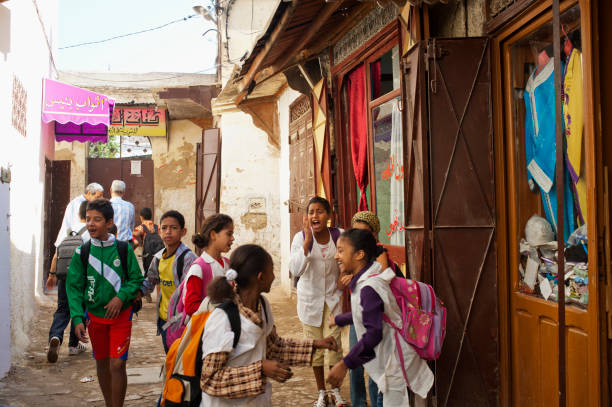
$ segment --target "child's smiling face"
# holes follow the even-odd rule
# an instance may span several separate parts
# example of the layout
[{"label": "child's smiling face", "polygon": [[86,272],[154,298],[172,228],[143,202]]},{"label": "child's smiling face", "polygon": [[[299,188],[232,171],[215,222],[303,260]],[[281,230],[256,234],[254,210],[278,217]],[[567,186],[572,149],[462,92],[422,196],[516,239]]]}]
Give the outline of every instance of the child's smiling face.
[{"label": "child's smiling face", "polygon": [[86,226],[89,233],[91,237],[97,239],[102,240],[106,240],[108,237],[108,232],[109,228],[113,225],[113,219],[106,220],[104,216],[101,212],[97,210],[92,209],[86,211]]},{"label": "child's smiling face", "polygon": [[335,258],[342,274],[353,274],[357,272],[363,262],[364,255],[365,255],[363,251],[356,252],[354,248],[350,243],[350,241],[346,238],[341,237],[337,243],[337,248]]}]

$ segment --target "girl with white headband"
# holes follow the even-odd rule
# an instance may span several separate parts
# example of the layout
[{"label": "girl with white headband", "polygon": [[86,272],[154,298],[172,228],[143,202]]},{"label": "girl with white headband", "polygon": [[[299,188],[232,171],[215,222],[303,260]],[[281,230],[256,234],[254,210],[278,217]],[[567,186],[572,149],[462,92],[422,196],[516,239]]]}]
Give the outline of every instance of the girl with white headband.
[{"label": "girl with white headband", "polygon": [[240,335],[237,344],[233,346],[234,334],[226,312],[220,309],[214,310],[208,318],[202,338],[203,361],[201,378],[202,398],[201,407],[234,406],[253,406],[262,407],[271,406],[272,387],[270,379],[280,382],[284,382],[293,376],[289,365],[311,365],[314,349],[337,349],[337,342],[331,337],[316,340],[308,339],[303,340],[282,338],[277,335],[269,302],[260,294],[269,292],[274,278],[272,257],[261,246],[250,244],[237,248],[232,254],[230,260],[230,268],[224,277],[217,277],[208,286],[209,299],[213,302],[220,302],[232,297],[238,308],[240,319]]}]

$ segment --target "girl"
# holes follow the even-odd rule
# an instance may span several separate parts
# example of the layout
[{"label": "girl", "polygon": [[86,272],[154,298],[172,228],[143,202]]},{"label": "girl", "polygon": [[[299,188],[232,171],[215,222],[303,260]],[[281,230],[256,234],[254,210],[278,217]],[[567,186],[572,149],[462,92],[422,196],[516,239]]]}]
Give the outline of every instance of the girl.
[{"label": "girl", "polygon": [[[334,228],[328,229],[327,224],[331,214],[331,208],[329,203],[326,199],[319,197],[314,197],[309,202],[306,209],[307,213],[303,221],[303,231],[298,232],[293,238],[291,249],[290,271],[294,277],[300,277],[297,286],[297,308],[298,316],[303,325],[306,338],[319,339],[329,335],[333,336],[341,350],[341,330],[337,327],[329,327],[327,323],[330,315],[335,315],[339,314],[341,292],[337,287],[337,282],[339,275],[339,270],[334,258],[336,251],[336,242],[341,230]],[[325,386],[324,365],[324,351],[319,351],[314,354],[312,365],[319,393],[314,407],[326,407],[328,400]],[[347,406],[337,386],[331,389],[331,394],[335,407]],[[342,353],[327,351],[329,368],[342,359]]]},{"label": "girl", "polygon": [[202,301],[207,295],[206,288],[210,282],[214,277],[223,276],[229,267],[229,261],[222,257],[222,253],[229,251],[234,240],[234,226],[232,218],[224,214],[214,214],[206,219],[201,232],[192,237],[192,242],[201,252],[200,258],[193,262],[188,272],[187,277],[186,289],[183,300],[186,314],[190,316],[197,311]]},{"label": "girl", "polygon": [[236,293],[234,300],[238,307],[240,318],[240,338],[233,348],[234,335],[227,315],[223,310],[217,309],[210,314],[202,338],[203,362],[201,379],[202,399],[200,406],[271,406],[271,383],[266,377],[283,383],[293,375],[288,365],[307,365],[311,362],[314,349],[336,349],[337,345],[334,338],[298,340],[281,338],[277,335],[269,303],[260,293],[269,293],[274,277],[272,257],[260,246],[249,244],[237,248],[232,254],[230,261],[231,269],[227,272],[227,276],[216,279],[210,286],[210,290],[219,300],[226,296],[231,289],[230,283],[236,283]]},{"label": "girl", "polygon": [[[426,362],[418,356],[411,346],[398,336],[398,344],[395,339],[394,329],[388,324],[383,322],[383,314],[401,327],[401,313],[388,284],[395,277],[395,273],[389,268],[383,271],[381,265],[375,260],[382,251],[371,232],[360,229],[351,229],[340,236],[336,258],[342,272],[353,275],[349,285],[351,292],[351,305],[353,312],[330,318],[330,325],[343,326],[354,323],[358,341],[346,357],[333,367],[327,378],[329,384],[336,385],[342,381],[348,368],[353,369],[362,365],[376,383],[383,396],[383,405],[386,407],[403,405],[408,406],[409,402],[406,379],[410,384],[411,390],[424,399],[433,383],[434,377]],[[399,365],[400,356],[396,347],[401,346],[404,366]]]}]

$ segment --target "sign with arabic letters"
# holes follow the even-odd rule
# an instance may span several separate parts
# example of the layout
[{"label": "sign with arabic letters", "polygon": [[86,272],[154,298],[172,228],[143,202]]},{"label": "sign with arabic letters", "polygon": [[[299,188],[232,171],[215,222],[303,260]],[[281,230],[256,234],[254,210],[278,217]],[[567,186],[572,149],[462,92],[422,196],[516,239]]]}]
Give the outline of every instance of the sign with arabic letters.
[{"label": "sign with arabic letters", "polygon": [[103,124],[108,126],[110,121],[110,107],[115,101],[104,95],[71,85],[49,79],[43,79],[42,117],[43,121],[48,122],[55,121],[62,124],[70,122],[79,125],[86,123],[93,125]]},{"label": "sign with arabic letters", "polygon": [[108,136],[131,136],[154,137],[166,137],[166,109],[146,108],[137,108],[117,106],[113,110],[112,120],[108,132]]}]

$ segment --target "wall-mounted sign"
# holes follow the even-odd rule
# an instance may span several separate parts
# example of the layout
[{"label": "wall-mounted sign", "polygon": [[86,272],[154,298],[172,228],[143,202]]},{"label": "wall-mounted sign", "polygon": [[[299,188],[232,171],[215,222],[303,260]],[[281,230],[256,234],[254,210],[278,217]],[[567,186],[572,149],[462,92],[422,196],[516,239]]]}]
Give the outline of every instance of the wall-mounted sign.
[{"label": "wall-mounted sign", "polygon": [[166,109],[144,108],[136,108],[115,106],[112,117],[111,124],[108,130],[108,136],[131,136],[154,137],[166,137]]},{"label": "wall-mounted sign", "polygon": [[265,213],[266,211],[266,202],[265,198],[261,197],[262,198],[250,198],[248,204],[249,204],[248,211],[248,212],[255,213]]}]

